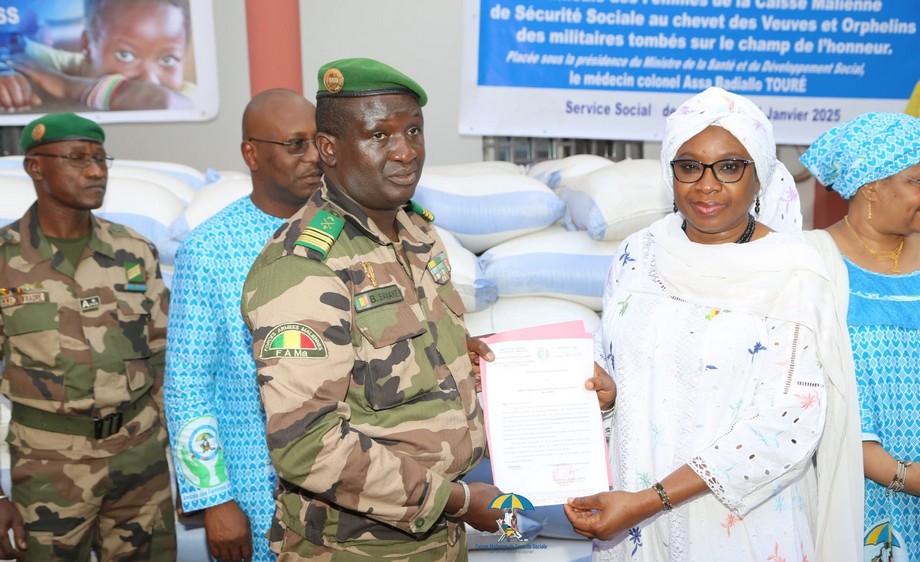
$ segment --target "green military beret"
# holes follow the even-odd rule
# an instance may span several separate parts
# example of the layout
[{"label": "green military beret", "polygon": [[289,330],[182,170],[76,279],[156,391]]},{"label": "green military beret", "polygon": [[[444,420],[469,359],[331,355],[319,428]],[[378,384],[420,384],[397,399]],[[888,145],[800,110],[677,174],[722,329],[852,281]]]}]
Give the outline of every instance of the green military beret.
[{"label": "green military beret", "polygon": [[57,113],[43,116],[34,120],[25,126],[21,133],[19,145],[24,152],[41,145],[62,141],[79,140],[103,143],[105,139],[104,131],[98,123],[71,113]]},{"label": "green military beret", "polygon": [[318,86],[317,99],[324,98],[351,97],[406,93],[416,96],[421,107],[427,103],[427,94],[416,82],[399,71],[381,62],[366,58],[350,58],[337,60],[323,65],[318,72]]}]

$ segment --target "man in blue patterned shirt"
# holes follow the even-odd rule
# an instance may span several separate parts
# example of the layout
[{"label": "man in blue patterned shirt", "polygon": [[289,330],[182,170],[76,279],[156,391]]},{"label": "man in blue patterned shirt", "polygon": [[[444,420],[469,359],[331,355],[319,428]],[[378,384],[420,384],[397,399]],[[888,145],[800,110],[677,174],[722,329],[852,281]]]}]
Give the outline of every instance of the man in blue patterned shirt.
[{"label": "man in blue patterned shirt", "polygon": [[239,307],[242,285],[252,264],[270,235],[301,207],[321,184],[318,154],[315,145],[315,107],[295,91],[274,88],[254,96],[243,113],[242,157],[252,173],[252,194],[236,201],[189,233],[177,253],[168,331],[165,402],[182,507],[186,513],[204,509],[204,522],[210,553],[218,560],[274,561],[266,537],[274,510],[272,492],[277,482],[265,442],[265,416],[261,406],[251,348],[251,336],[242,319]]}]

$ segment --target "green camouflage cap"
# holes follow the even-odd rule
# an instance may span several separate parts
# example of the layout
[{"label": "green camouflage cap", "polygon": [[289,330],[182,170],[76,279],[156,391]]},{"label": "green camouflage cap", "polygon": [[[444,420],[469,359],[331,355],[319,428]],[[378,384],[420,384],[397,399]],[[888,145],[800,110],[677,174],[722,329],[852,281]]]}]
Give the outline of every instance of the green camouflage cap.
[{"label": "green camouflage cap", "polygon": [[95,122],[72,113],[54,113],[38,118],[26,125],[22,131],[19,144],[23,152],[38,146],[61,141],[81,140],[94,142],[102,144],[106,138],[101,126]]},{"label": "green camouflage cap", "polygon": [[410,94],[416,96],[421,107],[427,103],[427,94],[416,82],[399,71],[381,62],[366,58],[349,58],[334,61],[323,65],[318,72],[318,86],[317,99],[326,98],[368,96],[390,94]]}]

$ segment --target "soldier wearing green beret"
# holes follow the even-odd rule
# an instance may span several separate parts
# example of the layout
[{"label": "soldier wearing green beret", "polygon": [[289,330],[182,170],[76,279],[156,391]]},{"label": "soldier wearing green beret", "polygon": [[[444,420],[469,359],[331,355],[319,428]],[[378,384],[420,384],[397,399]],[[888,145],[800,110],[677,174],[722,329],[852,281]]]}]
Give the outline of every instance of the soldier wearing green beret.
[{"label": "soldier wearing green beret", "polygon": [[97,218],[91,211],[102,206],[112,157],[105,153],[103,129],[96,123],[73,114],[52,114],[37,119],[25,126],[20,139],[25,169],[33,181],[38,200],[19,220],[0,229],[0,344],[3,350],[3,369],[0,390],[12,403],[9,441],[11,458],[12,497],[0,496],[0,557],[40,561],[89,561],[93,550],[100,560],[175,561],[176,549],[173,508],[165,446],[166,433],[162,415],[162,386],[168,294],[161,277],[155,250],[148,241],[126,227]]},{"label": "soldier wearing green beret", "polygon": [[493,486],[459,480],[482,458],[486,447],[481,408],[477,400],[471,355],[491,353],[485,347],[468,353],[463,304],[451,282],[450,265],[430,213],[411,201],[425,160],[423,107],[428,97],[415,81],[385,64],[369,59],[344,59],[321,67],[317,97],[317,146],[327,182],[263,249],[243,287],[242,313],[253,334],[253,350],[267,423],[267,446],[281,482],[269,541],[285,560],[319,560],[341,562],[390,558],[419,562],[468,559],[463,523],[494,532],[501,511],[486,509],[490,501],[502,492]]}]

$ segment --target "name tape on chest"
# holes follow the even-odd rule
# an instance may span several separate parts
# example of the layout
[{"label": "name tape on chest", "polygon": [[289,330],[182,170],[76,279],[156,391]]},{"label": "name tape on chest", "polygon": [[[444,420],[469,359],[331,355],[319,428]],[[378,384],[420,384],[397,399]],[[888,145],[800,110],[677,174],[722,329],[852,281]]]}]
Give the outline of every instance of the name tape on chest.
[{"label": "name tape on chest", "polygon": [[362,312],[384,305],[402,301],[403,297],[402,292],[398,286],[394,285],[389,285],[383,287],[377,288],[355,295],[354,300],[355,312]]},{"label": "name tape on chest", "polygon": [[27,304],[48,302],[48,292],[30,292],[28,293],[19,293],[0,296],[0,307],[6,307]]}]

